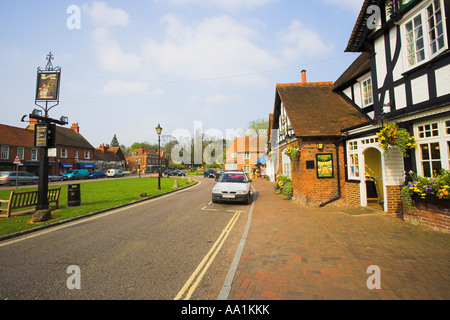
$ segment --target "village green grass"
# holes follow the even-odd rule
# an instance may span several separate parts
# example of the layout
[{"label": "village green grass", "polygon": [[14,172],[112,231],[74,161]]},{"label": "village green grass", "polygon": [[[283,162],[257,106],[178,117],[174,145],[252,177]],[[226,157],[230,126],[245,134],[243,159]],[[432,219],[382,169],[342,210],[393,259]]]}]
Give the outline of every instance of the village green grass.
[{"label": "village green grass", "polygon": [[[148,197],[172,191],[176,179],[180,188],[184,187],[195,182],[188,183],[188,179],[163,177],[161,180],[161,190],[158,190],[158,178],[124,178],[87,182],[73,182],[80,183],[81,205],[77,207],[68,207],[68,185],[56,185],[50,184],[49,189],[56,188],[61,186],[61,192],[59,202],[59,210],[52,211],[52,220],[41,223],[31,223],[31,215],[13,217],[8,219],[4,218],[0,218],[0,236],[3,236],[54,223],[81,216],[141,200],[140,194],[146,192]],[[0,190],[0,199],[7,200],[12,190]],[[37,190],[37,187],[20,189],[19,191],[30,191]],[[16,210],[17,211],[23,211],[29,208]],[[1,214],[5,214],[4,210]],[[49,205],[54,207],[54,204]]]}]

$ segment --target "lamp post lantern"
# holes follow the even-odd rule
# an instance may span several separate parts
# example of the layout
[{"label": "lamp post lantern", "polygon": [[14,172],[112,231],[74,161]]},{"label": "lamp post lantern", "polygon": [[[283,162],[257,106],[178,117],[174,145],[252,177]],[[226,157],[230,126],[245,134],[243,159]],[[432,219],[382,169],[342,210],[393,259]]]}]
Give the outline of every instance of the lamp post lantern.
[{"label": "lamp post lantern", "polygon": [[158,190],[161,190],[161,160],[160,143],[160,137],[163,129],[162,128],[159,123],[158,126],[156,129],[157,135],[158,133],[158,150],[159,162],[158,179]]}]

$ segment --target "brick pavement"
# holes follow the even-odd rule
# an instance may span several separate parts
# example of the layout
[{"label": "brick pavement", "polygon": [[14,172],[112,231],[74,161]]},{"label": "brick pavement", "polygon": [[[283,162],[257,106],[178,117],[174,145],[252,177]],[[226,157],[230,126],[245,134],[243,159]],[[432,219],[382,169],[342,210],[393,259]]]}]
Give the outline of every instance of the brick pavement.
[{"label": "brick pavement", "polygon": [[[348,209],[331,205],[323,208],[309,208],[287,200],[274,192],[272,183],[258,180],[253,183],[256,190],[256,199],[251,226],[241,259],[238,266],[228,299],[233,300],[332,300],[336,299],[385,300],[450,299],[450,234],[444,234],[407,223],[401,220],[384,216],[381,211],[375,211],[364,208]],[[381,289],[368,290],[366,282],[371,275],[367,273],[367,268],[372,265],[379,266],[381,271]]]}]

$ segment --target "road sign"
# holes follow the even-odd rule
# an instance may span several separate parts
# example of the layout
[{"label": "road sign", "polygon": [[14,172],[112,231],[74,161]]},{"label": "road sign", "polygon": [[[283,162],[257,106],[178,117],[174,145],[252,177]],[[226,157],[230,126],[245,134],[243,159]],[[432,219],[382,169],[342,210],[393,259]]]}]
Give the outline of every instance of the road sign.
[{"label": "road sign", "polygon": [[14,162],[14,164],[19,165],[17,164],[21,164],[21,163],[20,159],[18,155],[16,155]]}]

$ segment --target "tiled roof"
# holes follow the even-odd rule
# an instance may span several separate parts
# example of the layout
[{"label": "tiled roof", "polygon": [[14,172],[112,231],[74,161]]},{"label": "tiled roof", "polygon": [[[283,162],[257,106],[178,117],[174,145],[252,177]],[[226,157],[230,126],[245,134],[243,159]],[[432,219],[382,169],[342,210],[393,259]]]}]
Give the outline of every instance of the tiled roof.
[{"label": "tiled roof", "polygon": [[346,87],[354,83],[358,77],[366,73],[370,72],[370,64],[369,53],[363,53],[359,56],[342,75],[336,81],[334,85],[334,90],[344,89]]},{"label": "tiled roof", "polygon": [[91,149],[95,149],[82,135],[78,133],[71,129],[57,126],[56,135],[56,144],[60,146],[78,147],[80,148]]},{"label": "tiled roof", "polygon": [[0,145],[5,145],[25,147],[34,147],[34,131],[29,130],[11,126],[0,124]]},{"label": "tiled roof", "polygon": [[104,152],[100,149],[95,149],[94,152],[94,158],[95,160],[110,161],[123,161],[115,152],[108,150],[105,152]]},{"label": "tiled roof", "polygon": [[[277,94],[283,103],[295,134],[298,137],[340,136],[342,129],[362,124],[367,122],[367,118],[339,94],[332,91],[334,84],[331,82],[324,82],[310,83],[305,83],[277,84]],[[274,114],[279,115],[276,109]]]}]

